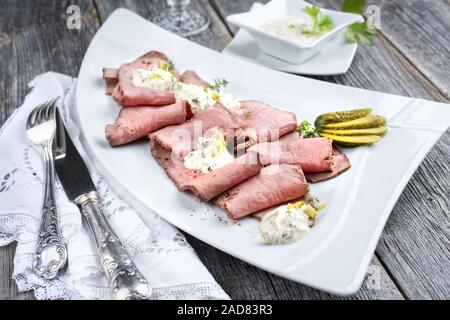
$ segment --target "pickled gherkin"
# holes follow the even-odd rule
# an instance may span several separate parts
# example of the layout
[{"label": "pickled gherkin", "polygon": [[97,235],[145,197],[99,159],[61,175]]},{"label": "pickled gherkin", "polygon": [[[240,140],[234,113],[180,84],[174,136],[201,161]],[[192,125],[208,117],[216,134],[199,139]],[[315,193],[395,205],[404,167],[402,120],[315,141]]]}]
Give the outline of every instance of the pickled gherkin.
[{"label": "pickled gherkin", "polygon": [[343,111],[333,112],[323,114],[316,118],[314,125],[318,129],[322,128],[325,125],[330,124],[350,121],[367,116],[374,110],[367,108],[359,109]]},{"label": "pickled gherkin", "polygon": [[326,129],[322,129],[321,132],[323,133],[341,136],[349,136],[370,135],[376,135],[381,136],[385,135],[388,131],[386,127],[376,127],[378,128],[357,129],[340,130]]},{"label": "pickled gherkin", "polygon": [[327,138],[342,146],[351,147],[366,145],[371,145],[378,142],[387,132],[386,121],[384,117],[372,114],[373,109],[367,108],[362,109],[348,110],[328,113],[320,115],[315,121],[316,132],[317,132],[319,136]]},{"label": "pickled gherkin", "polygon": [[383,126],[386,124],[386,120],[384,117],[376,115],[369,115],[364,117],[349,121],[343,122],[324,125],[319,129],[326,130],[332,129],[337,130],[345,130],[362,129],[375,128]]},{"label": "pickled gherkin", "polygon": [[321,136],[332,140],[339,144],[342,144],[346,146],[347,146],[370,145],[378,142],[381,138],[380,136],[374,135],[351,136],[340,136],[319,132],[320,137]]}]

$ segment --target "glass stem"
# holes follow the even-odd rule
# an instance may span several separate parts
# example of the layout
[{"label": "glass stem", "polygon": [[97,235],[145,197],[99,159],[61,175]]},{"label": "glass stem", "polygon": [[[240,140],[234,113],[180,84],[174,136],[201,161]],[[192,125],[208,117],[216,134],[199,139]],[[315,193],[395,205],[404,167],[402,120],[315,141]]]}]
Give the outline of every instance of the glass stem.
[{"label": "glass stem", "polygon": [[170,10],[176,15],[181,17],[186,10],[186,7],[189,5],[190,1],[191,0],[167,0],[167,3],[169,7],[170,5]]}]

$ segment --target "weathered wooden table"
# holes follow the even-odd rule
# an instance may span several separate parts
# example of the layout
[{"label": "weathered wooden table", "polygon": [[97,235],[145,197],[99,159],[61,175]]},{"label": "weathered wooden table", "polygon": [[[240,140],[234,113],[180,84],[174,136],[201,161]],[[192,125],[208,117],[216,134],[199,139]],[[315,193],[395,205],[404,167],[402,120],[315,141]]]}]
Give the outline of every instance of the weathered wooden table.
[{"label": "weathered wooden table", "polygon": [[[448,131],[435,146],[409,182],[390,216],[373,258],[367,279],[359,292],[352,299],[450,299],[450,131]],[[4,123],[16,107],[20,105],[28,90],[27,83],[39,73],[51,70],[76,76],[85,51],[99,27],[116,8],[125,7],[145,17],[150,16],[165,6],[165,0],[85,0],[31,1],[1,0],[0,8],[0,124]],[[346,75],[318,78],[323,80],[352,86],[444,102],[450,102],[450,0],[380,0],[370,2],[381,7],[382,28],[374,48],[360,47],[349,71]],[[232,298],[241,299],[330,299],[339,298],[281,278],[258,269],[213,248],[192,237],[187,236],[201,259]],[[225,23],[225,17],[230,14],[247,10],[254,1],[196,0],[193,5],[211,18],[212,22],[209,30],[191,40],[216,50],[223,49],[237,30]],[[13,269],[14,245],[0,248],[0,299],[33,299],[32,293],[19,293],[11,276]],[[66,26],[66,8],[72,4],[80,5],[83,25],[80,30],[69,30]],[[316,4],[331,8],[339,8],[342,0],[316,0]]]}]

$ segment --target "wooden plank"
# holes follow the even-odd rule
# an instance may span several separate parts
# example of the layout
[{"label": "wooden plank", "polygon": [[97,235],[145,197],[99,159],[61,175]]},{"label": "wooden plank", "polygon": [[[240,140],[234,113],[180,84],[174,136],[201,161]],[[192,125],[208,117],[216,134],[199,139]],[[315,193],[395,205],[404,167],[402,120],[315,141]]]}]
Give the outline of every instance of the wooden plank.
[{"label": "wooden plank", "polygon": [[372,0],[368,3],[379,6],[381,14],[381,28],[380,32],[418,69],[429,79],[448,97],[450,97],[450,33],[448,29],[450,25],[450,2],[443,0],[436,0],[432,1],[424,0],[398,1],[382,0]]},{"label": "wooden plank", "polygon": [[[193,1],[193,7],[207,15],[211,21],[210,27],[204,32],[195,36],[189,37],[189,39],[209,48],[217,50],[220,50],[232,39],[228,31],[216,13],[207,0],[199,0],[197,1]],[[135,1],[117,0],[111,1],[96,1],[97,8],[102,21],[104,21],[116,8],[123,7],[135,12],[146,18],[149,18],[167,7],[166,2],[161,0],[157,1],[139,0]]]},{"label": "wooden plank", "polygon": [[[448,157],[450,130],[440,140],[426,158],[402,194],[383,233],[376,253],[383,265],[392,276],[395,282],[408,298],[449,298],[449,254],[444,248],[448,244],[450,225],[448,210],[449,206],[448,194],[450,194],[448,178],[449,157]],[[324,77],[319,79],[375,90],[415,97],[419,97],[448,103],[448,98],[438,85],[423,75],[410,60],[404,58],[402,51],[395,47],[389,39],[382,33],[373,48],[360,47],[351,68],[346,75],[334,77]],[[214,0],[223,17],[229,14],[246,10],[250,7],[251,1],[230,2],[219,0]],[[314,1],[317,5],[338,9],[341,3],[335,0]],[[450,18],[444,23],[448,29]],[[432,19],[430,27],[435,26]]]},{"label": "wooden plank", "polygon": [[0,247],[0,300],[7,300],[12,299],[23,300],[27,300],[34,299],[34,296],[32,292],[18,292],[18,290],[14,280],[11,277],[13,270],[13,261],[15,250],[15,243],[8,246]]},{"label": "wooden plank", "polygon": [[[98,19],[94,13],[95,9],[91,1],[35,1],[26,6],[21,6],[14,0],[2,1],[2,13],[0,17],[0,23],[2,27],[0,35],[0,57],[2,65],[0,76],[0,91],[2,95],[0,102],[0,122],[3,123],[15,108],[20,105],[28,90],[27,83],[39,74],[50,70],[76,76],[85,51],[93,35],[98,27]],[[66,9],[69,5],[79,3],[83,17],[81,30],[69,30],[66,26]]]},{"label": "wooden plank", "polygon": [[314,300],[339,299],[389,299],[396,300],[403,299],[403,297],[389,276],[385,271],[376,257],[371,261],[370,271],[361,289],[356,295],[349,297],[338,297],[277,276],[264,271],[218,250],[185,233],[189,243],[192,245],[202,261],[218,282],[231,297],[233,299],[242,299],[246,300],[259,299]]},{"label": "wooden plank", "polygon": [[[368,0],[368,5],[375,5],[379,7],[381,16],[381,28],[378,32],[383,41],[387,41],[421,73],[435,85],[442,94],[448,99],[450,99],[450,66],[447,62],[450,58],[450,32],[448,32],[450,17],[450,1],[440,0],[431,1],[423,0],[400,1],[380,0]],[[313,1],[319,5],[336,9],[340,9],[342,4],[341,0],[319,0]]]},{"label": "wooden plank", "polygon": [[412,299],[449,299],[450,295],[450,183],[449,175],[450,169],[450,129],[431,151],[414,175],[393,210],[377,248],[377,253],[384,265],[388,267],[396,282],[400,284],[406,296]]},{"label": "wooden plank", "polygon": [[[57,1],[32,1],[25,6],[14,0],[2,1],[2,11],[0,18],[0,73],[0,124],[4,123],[9,116],[22,102],[28,91],[27,83],[40,73],[51,70],[76,76],[85,52],[90,41],[99,26],[99,22],[95,12],[95,7],[91,1],[75,1],[71,0]],[[29,299],[34,297],[32,293],[19,293],[12,278],[14,250],[16,246],[12,244],[6,247],[0,248],[0,299]],[[82,13],[82,26],[80,30],[69,30],[66,26],[66,8],[72,4],[79,5]]]}]

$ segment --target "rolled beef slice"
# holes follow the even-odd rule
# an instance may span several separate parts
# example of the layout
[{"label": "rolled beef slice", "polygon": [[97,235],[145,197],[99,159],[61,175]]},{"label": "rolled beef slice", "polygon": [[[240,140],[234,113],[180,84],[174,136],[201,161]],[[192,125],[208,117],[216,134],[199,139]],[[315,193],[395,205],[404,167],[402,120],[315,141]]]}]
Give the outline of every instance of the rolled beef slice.
[{"label": "rolled beef slice", "polygon": [[171,126],[166,127],[155,132],[150,135],[150,139],[151,139],[157,142],[163,147],[174,152],[177,156],[182,157],[194,149],[194,141],[200,136],[210,129],[218,127],[226,131],[232,131],[240,127],[234,115],[226,108],[219,103],[216,103],[215,106],[205,109],[197,113],[190,119],[184,123],[179,125]]},{"label": "rolled beef slice", "polygon": [[307,173],[306,176],[307,180],[312,183],[316,183],[334,178],[346,171],[351,167],[351,163],[347,157],[344,153],[337,149],[333,149],[333,153],[332,157],[334,165],[332,171],[323,172],[315,173]]},{"label": "rolled beef slice", "polygon": [[112,96],[114,100],[124,107],[139,106],[156,106],[167,105],[175,103],[175,96],[173,92],[168,90],[158,90],[142,87],[137,87],[132,84],[132,78],[134,70],[141,68],[145,69],[153,65],[158,66],[168,61],[167,56],[160,52],[156,51],[151,51],[133,61],[133,62],[121,65],[118,72],[118,82],[113,91]]},{"label": "rolled beef slice", "polygon": [[191,191],[199,198],[204,201],[208,201],[243,181],[259,173],[261,168],[260,164],[255,153],[249,153],[237,158],[232,162],[207,173],[197,170],[186,168],[180,158],[173,156],[170,150],[164,148],[155,141],[151,141],[151,153],[155,159],[181,191]]},{"label": "rolled beef slice", "polygon": [[332,141],[326,138],[313,138],[303,139],[297,132],[293,132],[284,136],[280,139],[272,142],[264,142],[250,147],[249,150],[259,153],[262,165],[276,164],[278,163],[285,164],[292,164],[299,163],[304,173],[314,173],[328,171],[332,171],[334,167]]},{"label": "rolled beef slice", "polygon": [[171,125],[180,124],[186,121],[188,110],[187,102],[178,102],[167,106],[153,107],[146,106],[129,108],[122,108],[114,124],[108,124],[105,128],[105,136],[111,146],[117,146],[125,144],[147,136],[151,133],[164,127]]},{"label": "rolled beef slice", "polygon": [[287,201],[300,198],[308,192],[309,188],[300,165],[281,164],[279,165],[272,165],[262,168],[259,174],[248,179],[229,190],[217,198],[216,203],[227,212],[228,216],[232,219],[238,219],[251,214]]},{"label": "rolled beef slice", "polygon": [[296,130],[298,124],[294,113],[277,109],[265,103],[259,101],[250,100],[246,101],[241,101],[241,108],[233,108],[232,111],[239,120],[241,129],[238,138],[243,139],[248,139],[252,145],[260,142],[273,141],[278,139],[286,134]]}]

